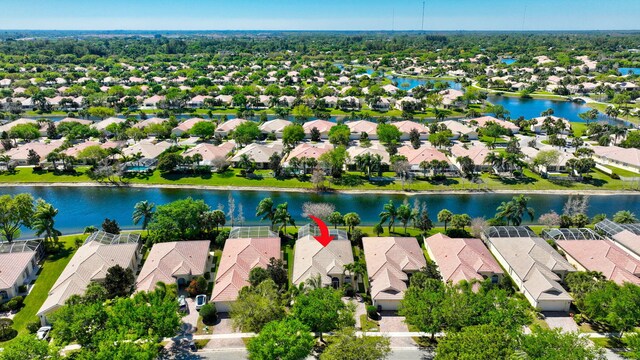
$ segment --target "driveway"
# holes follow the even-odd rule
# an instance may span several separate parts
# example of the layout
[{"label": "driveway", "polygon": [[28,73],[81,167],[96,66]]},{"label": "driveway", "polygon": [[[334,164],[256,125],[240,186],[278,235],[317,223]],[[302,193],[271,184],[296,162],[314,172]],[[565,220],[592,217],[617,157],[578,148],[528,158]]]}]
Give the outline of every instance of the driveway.
[{"label": "driveway", "polygon": [[361,315],[366,314],[366,305],[363,300],[353,299],[348,297],[344,297],[342,298],[343,302],[348,303],[350,302],[356,305],[355,315],[355,325],[356,329],[362,329],[361,325],[361,321],[360,319]]},{"label": "driveway", "polygon": [[545,312],[545,321],[551,329],[560,328],[562,332],[574,332],[578,331],[578,327],[574,320],[567,313]]},{"label": "driveway", "polygon": [[[245,345],[242,339],[238,338],[236,339],[214,339],[210,340],[208,344],[204,348],[204,350],[212,350],[223,349],[231,350],[240,349],[245,349]],[[228,313],[222,313],[218,315],[218,320],[213,329],[212,334],[231,334],[237,332],[233,330],[231,319]]]},{"label": "driveway", "polygon": [[[395,312],[383,311],[379,322],[380,326],[380,333],[388,332],[392,332],[396,333],[401,332],[409,332],[407,324],[404,322],[405,318],[399,315]],[[417,345],[414,340],[410,337],[390,337],[392,348],[406,349],[417,348]]]},{"label": "driveway", "polygon": [[[199,314],[195,307],[195,299],[188,297],[186,298],[188,313],[183,316],[182,320],[183,324],[181,325],[184,332],[189,333],[193,333],[197,325]],[[185,293],[185,297],[189,295]]]}]

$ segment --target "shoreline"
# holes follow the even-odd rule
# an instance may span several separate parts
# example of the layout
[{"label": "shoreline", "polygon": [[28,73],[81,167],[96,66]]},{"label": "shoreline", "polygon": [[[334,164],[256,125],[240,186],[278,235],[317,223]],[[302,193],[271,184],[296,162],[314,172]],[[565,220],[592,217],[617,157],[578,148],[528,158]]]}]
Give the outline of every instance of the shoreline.
[{"label": "shoreline", "polygon": [[[640,195],[640,191],[624,190],[562,190],[558,189],[538,190],[529,190],[525,189],[519,190],[502,189],[488,190],[427,190],[419,191],[383,190],[333,189],[321,193],[350,194],[381,194],[415,196],[420,195],[479,195],[502,194],[524,194],[528,195],[543,194],[550,195],[548,194],[583,196],[628,195],[632,195],[636,196]],[[166,189],[185,189],[215,191],[243,191],[266,192],[312,193],[317,193],[316,190],[304,188],[247,187],[237,186],[196,185],[176,184],[127,184],[119,185],[98,183],[78,182],[54,182],[52,183],[0,183],[0,194],[2,188],[15,187],[95,187],[124,189],[131,188],[138,189],[143,188]]]}]

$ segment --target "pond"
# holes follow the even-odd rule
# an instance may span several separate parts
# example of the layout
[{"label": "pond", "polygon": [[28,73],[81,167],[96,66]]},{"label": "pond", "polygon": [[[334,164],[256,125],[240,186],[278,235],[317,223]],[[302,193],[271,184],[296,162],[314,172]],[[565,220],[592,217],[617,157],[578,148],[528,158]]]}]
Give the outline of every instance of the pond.
[{"label": "pond", "polygon": [[634,67],[636,68],[618,68],[618,71],[623,75],[627,75],[631,73],[636,75],[640,75],[640,68]]},{"label": "pond", "polygon": [[463,86],[459,83],[451,80],[433,80],[410,78],[389,76],[388,78],[394,82],[399,89],[407,91],[412,89],[418,86],[424,85],[428,83],[434,83],[439,81],[448,83],[450,88],[453,89],[460,90]]},{"label": "pond", "polygon": [[[147,200],[158,205],[189,197],[203,200],[215,210],[220,204],[226,207],[229,195],[235,200],[236,209],[242,204],[247,225],[261,224],[255,216],[255,210],[259,202],[266,197],[271,197],[276,205],[286,201],[297,225],[304,225],[307,221],[302,218],[302,205],[306,202],[330,202],[343,214],[350,212],[356,212],[361,216],[363,226],[377,223],[384,204],[391,200],[400,205],[406,198],[412,205],[415,198],[427,203],[431,219],[435,221],[437,213],[445,208],[455,213],[466,213],[473,217],[493,217],[496,209],[501,202],[511,200],[511,194],[428,194],[411,196],[383,194],[374,194],[298,193],[271,191],[233,191],[188,189],[132,188],[74,187],[9,187],[0,189],[0,194],[16,194],[26,192],[51,203],[60,210],[56,220],[56,227],[65,234],[82,232],[86,226],[93,225],[99,227],[105,218],[116,219],[123,229],[137,228],[132,223],[131,216],[134,206],[138,201]],[[599,213],[611,215],[620,210],[629,210],[640,215],[640,197],[627,195],[608,195],[606,196],[591,196],[588,215],[592,216]],[[553,210],[560,214],[568,196],[564,195],[533,194],[529,205],[534,208],[537,215]],[[32,232],[26,230],[22,237],[32,237]]]},{"label": "pond", "polygon": [[[510,118],[515,119],[521,116],[528,119],[539,117],[542,112],[550,108],[554,110],[554,116],[565,118],[572,122],[585,122],[577,115],[583,112],[589,111],[591,108],[583,104],[569,101],[558,101],[543,99],[524,99],[516,97],[512,97],[489,95],[487,100],[496,105],[501,105],[510,112]],[[597,120],[606,121],[617,124],[622,124],[627,122],[608,118],[605,114],[600,114]]]},{"label": "pond", "polygon": [[516,59],[508,58],[504,58],[502,59],[501,60],[501,61],[503,64],[510,65],[516,62],[517,61]]}]

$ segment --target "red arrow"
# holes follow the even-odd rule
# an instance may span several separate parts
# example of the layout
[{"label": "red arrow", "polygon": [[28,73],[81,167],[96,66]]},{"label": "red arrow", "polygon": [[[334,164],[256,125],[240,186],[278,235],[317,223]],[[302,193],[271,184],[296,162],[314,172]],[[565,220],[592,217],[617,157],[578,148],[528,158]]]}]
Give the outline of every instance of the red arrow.
[{"label": "red arrow", "polygon": [[325,247],[334,239],[334,236],[330,236],[328,228],[326,224],[320,219],[312,215],[308,215],[318,226],[320,230],[320,236],[314,236],[315,239],[321,244]]}]

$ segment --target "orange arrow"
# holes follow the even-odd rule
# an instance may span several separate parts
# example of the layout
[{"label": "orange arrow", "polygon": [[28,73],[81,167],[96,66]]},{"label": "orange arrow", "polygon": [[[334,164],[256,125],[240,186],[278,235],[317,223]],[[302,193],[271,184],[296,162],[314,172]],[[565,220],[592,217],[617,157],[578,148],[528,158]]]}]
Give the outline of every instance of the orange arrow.
[{"label": "orange arrow", "polygon": [[308,215],[318,226],[320,230],[320,236],[314,236],[315,239],[321,244],[325,247],[334,239],[334,236],[330,236],[328,228],[326,224],[320,219],[312,215]]}]

